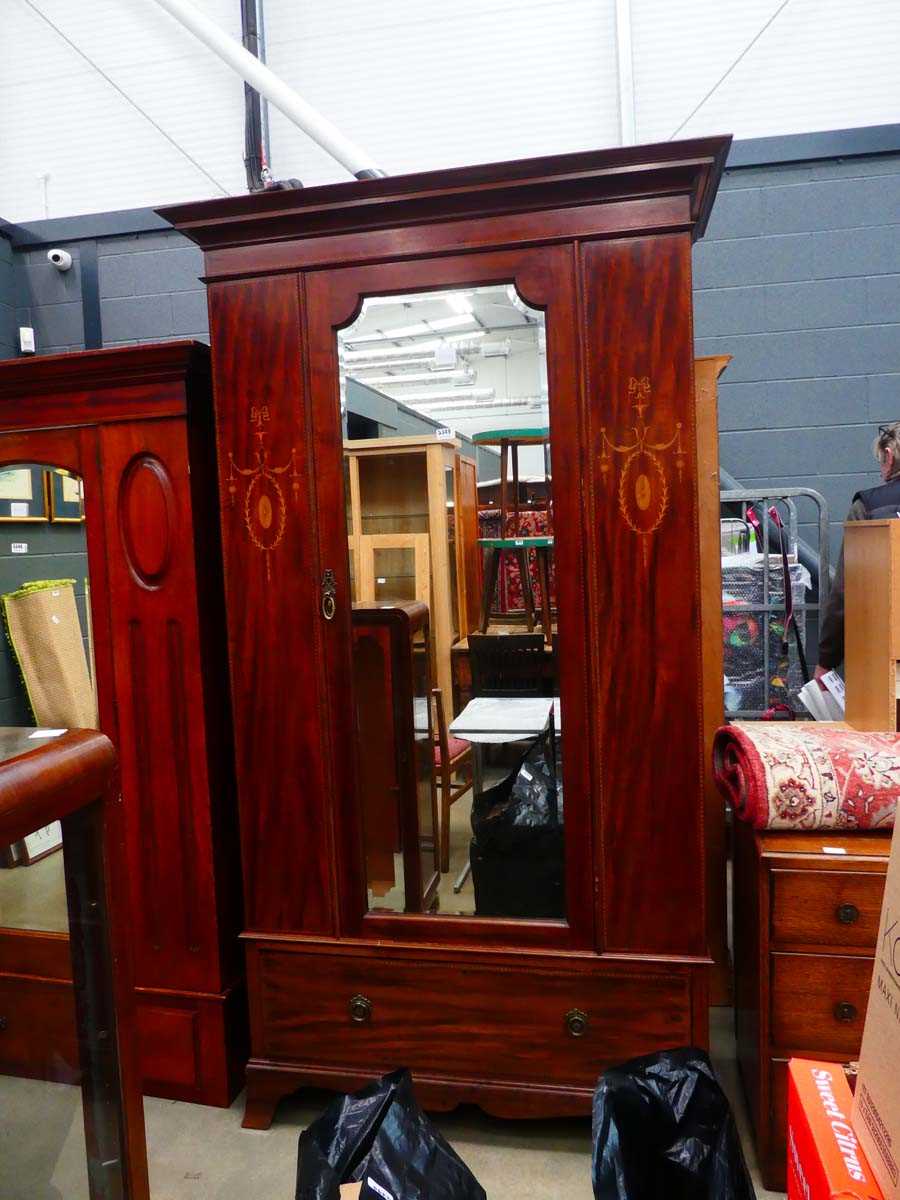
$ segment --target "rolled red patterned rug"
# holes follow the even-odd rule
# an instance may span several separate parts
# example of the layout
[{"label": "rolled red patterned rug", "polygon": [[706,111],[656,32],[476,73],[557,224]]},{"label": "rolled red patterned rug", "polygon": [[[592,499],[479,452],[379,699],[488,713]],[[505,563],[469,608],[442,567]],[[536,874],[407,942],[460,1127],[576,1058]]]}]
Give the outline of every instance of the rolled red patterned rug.
[{"label": "rolled red patterned rug", "polygon": [[759,829],[861,829],[892,828],[900,787],[900,734],[834,728],[810,722],[799,723],[749,722],[720,727],[716,735],[713,750],[714,777],[719,791],[733,805],[736,815]]}]

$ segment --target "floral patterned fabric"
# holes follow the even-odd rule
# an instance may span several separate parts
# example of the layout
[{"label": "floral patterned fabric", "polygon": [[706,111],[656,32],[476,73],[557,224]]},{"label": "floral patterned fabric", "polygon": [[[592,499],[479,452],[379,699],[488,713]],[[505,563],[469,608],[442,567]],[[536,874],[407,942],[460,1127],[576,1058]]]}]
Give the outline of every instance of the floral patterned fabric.
[{"label": "floral patterned fabric", "polygon": [[723,726],[716,734],[713,753],[716,784],[724,797],[732,802],[736,815],[759,829],[859,829],[892,828],[900,785],[900,734],[868,732],[818,726],[812,722],[763,722]]},{"label": "floral patterned fabric", "polygon": [[[523,613],[525,609],[519,565],[511,555],[505,554],[492,605],[492,612],[499,614]],[[550,532],[550,519],[546,509],[520,512],[516,527],[512,513],[507,512],[505,537],[545,536]],[[500,509],[479,510],[479,536],[483,538],[500,537]],[[539,610],[541,602],[541,591],[536,556],[532,550],[529,554],[529,565],[535,606]],[[555,604],[555,578],[554,559],[550,558],[550,580],[551,606]]]}]

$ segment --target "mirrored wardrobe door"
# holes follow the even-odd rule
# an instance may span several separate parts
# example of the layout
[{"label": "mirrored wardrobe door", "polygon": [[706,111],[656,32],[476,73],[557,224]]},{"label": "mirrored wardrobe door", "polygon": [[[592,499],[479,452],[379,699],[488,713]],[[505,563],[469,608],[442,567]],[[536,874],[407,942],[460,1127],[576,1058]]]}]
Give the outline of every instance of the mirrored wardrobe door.
[{"label": "mirrored wardrobe door", "polygon": [[[336,773],[345,778],[349,742],[356,771],[354,808],[365,876],[358,892],[370,917],[359,928],[386,932],[391,916],[410,932],[409,917],[445,922],[446,936],[484,936],[586,945],[593,929],[589,877],[590,824],[584,743],[564,755],[564,695],[579,698],[572,726],[583,727],[586,663],[578,654],[562,669],[559,646],[583,640],[581,603],[562,605],[558,589],[558,499],[552,495],[551,444],[562,431],[561,461],[578,463],[578,426],[571,259],[551,250],[456,259],[430,278],[426,263],[355,269],[305,283],[310,320],[311,402],[321,439],[338,444],[325,425],[328,401],[339,415],[345,492],[336,506],[320,498],[322,545],[346,547],[338,590],[346,578],[356,652],[363,624],[393,618],[405,632],[391,647],[395,657],[355,655],[350,681],[352,726],[336,711]],[[568,496],[562,504],[564,559],[569,568],[583,559],[579,508]],[[332,684],[339,687],[342,634],[337,626],[324,632],[333,654]],[[410,762],[425,770],[431,802],[422,799]],[[548,369],[548,349],[556,335],[565,367]],[[340,870],[352,880],[357,851],[350,840]],[[576,787],[571,805],[564,805],[563,762]],[[428,631],[415,610],[425,607]],[[327,326],[331,352],[321,347]],[[554,336],[554,310],[563,317]],[[348,518],[338,532],[337,511]]]},{"label": "mirrored wardrobe door", "polygon": [[[82,481],[75,473],[42,462],[0,465],[0,601],[4,630],[0,647],[0,727],[34,728],[29,736],[38,747],[68,728],[97,728],[98,722],[90,606],[90,586],[84,518],[84,490]],[[8,846],[0,846],[0,929],[64,934],[68,929],[60,826],[57,821]]]}]

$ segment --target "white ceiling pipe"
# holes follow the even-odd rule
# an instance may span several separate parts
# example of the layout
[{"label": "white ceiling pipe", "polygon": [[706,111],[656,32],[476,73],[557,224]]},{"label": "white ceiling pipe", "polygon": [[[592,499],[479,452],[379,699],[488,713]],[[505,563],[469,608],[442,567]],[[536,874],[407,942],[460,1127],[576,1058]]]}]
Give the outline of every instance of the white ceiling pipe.
[{"label": "white ceiling pipe", "polygon": [[328,120],[278,77],[275,73],[187,0],[155,0],[158,4],[180,22],[208,47],[216,53],[250,85],[299,127],[358,179],[373,178],[386,175],[363,150],[346,137]]}]

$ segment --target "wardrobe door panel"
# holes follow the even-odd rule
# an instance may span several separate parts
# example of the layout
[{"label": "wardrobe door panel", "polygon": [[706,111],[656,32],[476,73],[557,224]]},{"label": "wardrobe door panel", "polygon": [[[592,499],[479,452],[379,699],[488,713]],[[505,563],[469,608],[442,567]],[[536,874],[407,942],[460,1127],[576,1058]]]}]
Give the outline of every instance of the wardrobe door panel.
[{"label": "wardrobe door panel", "polygon": [[99,432],[107,531],[111,635],[123,790],[131,802],[125,817],[135,944],[135,975],[138,986],[207,990],[214,981],[220,987],[211,827],[197,799],[207,794],[205,726],[202,717],[204,700],[198,660],[199,623],[197,610],[186,440],[183,420],[104,426]]},{"label": "wardrobe door panel", "polygon": [[296,276],[282,276],[210,286],[209,293],[214,375],[217,399],[217,435],[230,660],[243,852],[246,928],[261,931],[333,932],[333,910],[327,806],[331,803],[325,776],[327,718],[321,696],[322,676],[320,597],[313,463],[302,375],[301,317]]},{"label": "wardrobe door panel", "polygon": [[593,554],[591,621],[599,721],[599,794],[603,870],[599,917],[602,950],[695,955],[705,954],[700,651],[690,260],[688,233],[590,243],[582,248],[586,341]]}]

